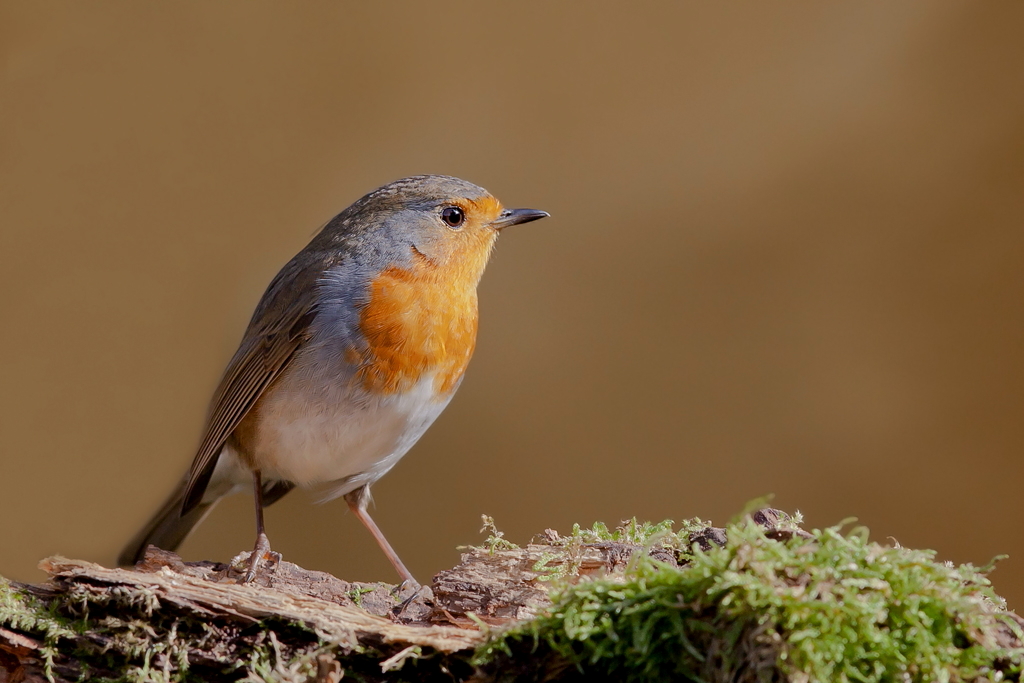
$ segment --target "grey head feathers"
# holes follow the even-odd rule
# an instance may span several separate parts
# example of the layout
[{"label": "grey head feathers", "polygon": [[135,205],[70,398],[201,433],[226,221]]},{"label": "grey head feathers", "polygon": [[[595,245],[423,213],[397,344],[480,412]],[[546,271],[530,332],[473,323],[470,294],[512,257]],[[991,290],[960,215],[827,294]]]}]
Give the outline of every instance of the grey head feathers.
[{"label": "grey head feathers", "polygon": [[318,251],[352,252],[354,247],[366,264],[404,262],[408,257],[407,250],[415,230],[423,228],[433,217],[433,211],[452,198],[476,200],[490,195],[483,188],[458,178],[442,175],[419,175],[401,179],[383,186],[365,195],[328,222],[306,249]]}]

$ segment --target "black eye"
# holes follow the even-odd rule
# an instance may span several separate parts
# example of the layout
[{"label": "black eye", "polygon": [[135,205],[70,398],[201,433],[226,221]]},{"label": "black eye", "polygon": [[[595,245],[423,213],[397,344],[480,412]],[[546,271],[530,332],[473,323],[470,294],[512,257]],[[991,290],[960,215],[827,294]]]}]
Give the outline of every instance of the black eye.
[{"label": "black eye", "polygon": [[463,223],[465,219],[465,215],[463,210],[457,207],[448,206],[444,208],[441,213],[442,220],[451,228],[459,228]]}]

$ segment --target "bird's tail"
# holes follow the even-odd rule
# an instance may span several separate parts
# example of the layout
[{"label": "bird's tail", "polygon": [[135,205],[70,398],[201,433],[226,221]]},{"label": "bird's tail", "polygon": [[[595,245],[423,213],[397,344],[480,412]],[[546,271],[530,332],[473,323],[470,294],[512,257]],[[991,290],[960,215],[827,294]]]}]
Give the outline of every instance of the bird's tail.
[{"label": "bird's tail", "polygon": [[165,550],[173,551],[185,540],[192,530],[212,509],[220,497],[202,502],[183,516],[181,512],[185,491],[185,481],[181,482],[170,497],[153,517],[125,547],[118,558],[118,566],[130,566],[142,559],[148,546],[153,545]]},{"label": "bird's tail", "polygon": [[[173,552],[183,543],[195,526],[199,524],[222,498],[246,489],[245,482],[253,476],[249,471],[240,467],[236,459],[232,458],[226,461],[223,468],[219,465],[204,492],[202,501],[182,516],[187,481],[183,480],[154,516],[126,546],[118,557],[118,566],[132,566],[144,557],[146,548],[150,545]],[[289,492],[295,486],[291,482],[276,480],[263,481],[262,500],[264,506],[269,506]]]}]

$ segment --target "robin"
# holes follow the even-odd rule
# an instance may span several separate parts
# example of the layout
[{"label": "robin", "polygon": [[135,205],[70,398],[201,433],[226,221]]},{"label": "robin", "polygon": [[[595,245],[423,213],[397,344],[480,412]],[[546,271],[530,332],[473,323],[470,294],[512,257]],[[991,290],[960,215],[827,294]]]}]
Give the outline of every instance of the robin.
[{"label": "robin", "polygon": [[128,566],[140,560],[149,544],[173,551],[221,498],[251,485],[255,500],[256,542],[242,581],[251,581],[272,553],[264,528],[263,509],[297,486],[319,489],[324,501],[343,496],[354,514],[365,525],[404,581],[417,583],[368,513],[371,486],[394,466],[441,413],[458,389],[474,349],[478,321],[477,285],[501,229],[544,218],[548,213],[531,209],[506,209],[483,188],[453,177],[428,175],[401,179],[370,192],[332,219],[274,278],[261,299],[213,397],[203,438],[187,476],[160,510],[123,550],[118,563]]}]

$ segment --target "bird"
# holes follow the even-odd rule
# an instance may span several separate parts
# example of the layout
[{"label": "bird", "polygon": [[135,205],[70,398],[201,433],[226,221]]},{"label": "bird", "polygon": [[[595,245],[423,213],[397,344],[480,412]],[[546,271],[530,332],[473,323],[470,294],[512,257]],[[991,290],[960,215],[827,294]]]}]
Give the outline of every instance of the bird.
[{"label": "bird", "polygon": [[272,551],[264,524],[264,509],[296,487],[314,490],[323,502],[343,496],[353,514],[362,522],[405,583],[419,585],[369,514],[370,487],[396,465],[442,412],[459,387],[475,347],[478,322],[478,285],[499,233],[506,228],[548,217],[547,211],[506,208],[485,189],[456,177],[422,174],[391,182],[363,196],[328,222],[274,277],[260,300],[212,398],[200,444],[188,472],[162,507],[125,547],[117,560],[122,567],[141,561],[149,545],[173,552],[223,497],[251,488],[255,504],[256,540],[241,581],[250,582],[279,555]]}]

